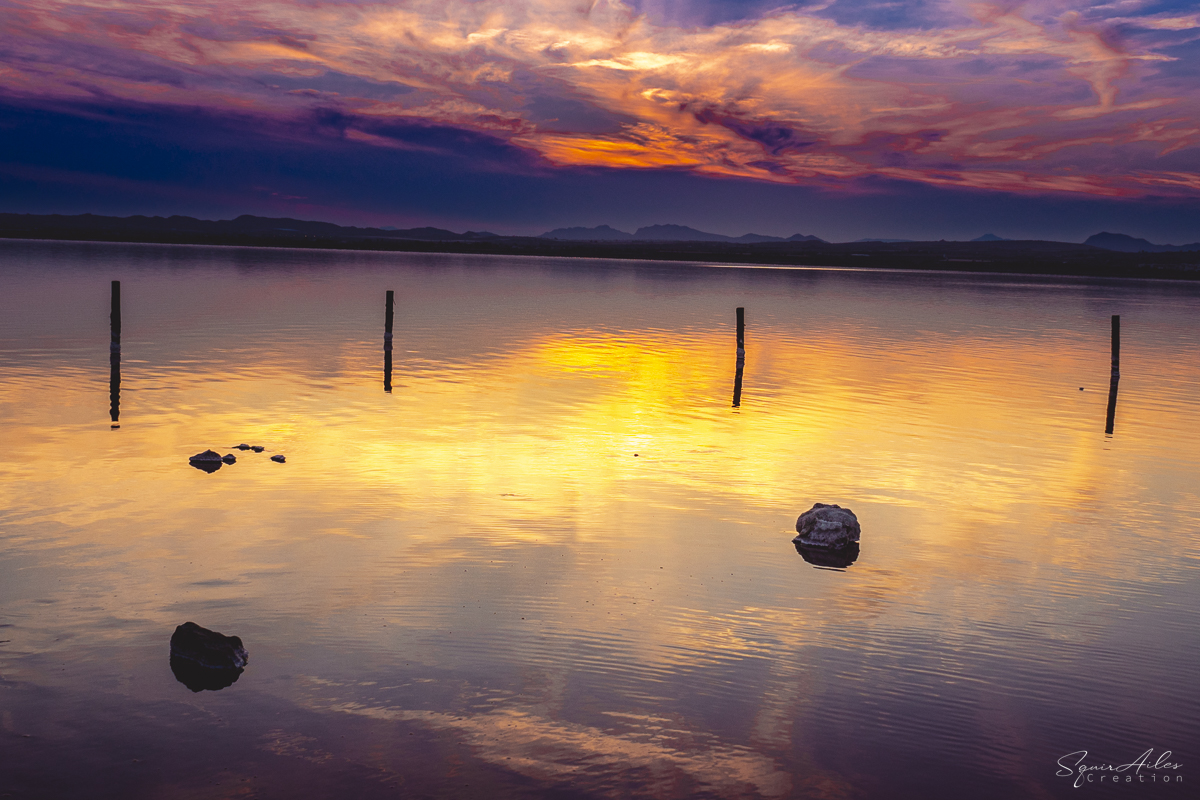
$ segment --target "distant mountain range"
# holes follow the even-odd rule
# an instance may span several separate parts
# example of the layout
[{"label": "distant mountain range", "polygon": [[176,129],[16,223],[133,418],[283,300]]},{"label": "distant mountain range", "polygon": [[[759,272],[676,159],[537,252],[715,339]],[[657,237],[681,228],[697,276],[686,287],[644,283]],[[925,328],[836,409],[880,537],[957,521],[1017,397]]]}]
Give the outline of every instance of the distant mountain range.
[{"label": "distant mountain range", "polygon": [[497,235],[486,231],[461,233],[434,227],[407,228],[342,226],[324,222],[245,215],[229,220],[204,220],[181,216],[161,217],[137,216],[124,218],[94,215],[45,215],[0,213],[0,239],[38,239],[66,241],[209,245],[266,248],[308,248],[394,252],[451,253],[603,259],[607,258],[714,264],[807,266],[1096,276],[1200,280],[1200,245],[1158,245],[1123,234],[1102,233],[1090,238],[1086,244],[1035,240],[1005,240],[991,233],[972,241],[909,241],[885,240],[831,243],[809,234],[786,238],[760,235],[726,236],[677,225],[653,225],[629,234],[606,226],[558,229],[541,237]]},{"label": "distant mountain range", "polygon": [[461,241],[499,238],[496,233],[468,231],[463,233],[432,227],[406,229],[341,226],[332,223],[284,218],[271,218],[243,215],[231,220],[202,220],[186,216],[152,217],[138,215],[122,218],[90,214],[72,215],[37,215],[0,213],[0,230],[23,229],[32,232],[42,229],[60,231],[108,231],[112,232],[217,235],[343,237],[362,238],[389,238],[434,241]]},{"label": "distant mountain range", "polygon": [[786,238],[749,233],[736,237],[706,232],[685,226],[669,224],[661,224],[639,228],[634,234],[618,230],[605,225],[590,228],[582,227],[559,228],[543,234],[538,238],[572,241],[639,241],[726,242],[751,244],[773,242],[825,242],[816,236],[799,234]]},{"label": "distant mountain range", "polygon": [[1093,235],[1081,245],[1059,242],[1011,240],[987,233],[968,242],[930,242],[888,238],[865,238],[840,245],[832,244],[814,235],[796,234],[787,238],[750,233],[735,237],[698,230],[685,225],[662,224],[642,227],[632,234],[607,226],[558,228],[536,237],[504,236],[485,231],[458,232],[429,226],[414,228],[340,226],[326,222],[244,215],[230,220],[205,220],[184,216],[147,216],[115,217],[90,214],[70,215],[45,215],[0,213],[0,237],[88,239],[92,238],[112,241],[219,242],[252,244],[288,240],[304,245],[319,240],[358,243],[349,246],[368,248],[393,242],[389,249],[402,246],[398,242],[457,243],[517,246],[538,241],[605,245],[623,243],[651,246],[676,242],[694,247],[710,244],[766,245],[769,251],[778,251],[778,245],[837,246],[865,245],[903,249],[942,248],[952,244],[982,245],[988,254],[1033,246],[1044,247],[1096,248],[1112,252],[1169,254],[1200,251],[1200,242],[1181,245],[1157,244],[1125,234],[1104,232]]},{"label": "distant mountain range", "polygon": [[1156,253],[1200,251],[1200,242],[1182,245],[1162,245],[1154,244],[1145,239],[1137,238],[1124,234],[1102,232],[1092,236],[1085,240],[1084,244],[1112,251],[1131,253],[1143,252]]}]

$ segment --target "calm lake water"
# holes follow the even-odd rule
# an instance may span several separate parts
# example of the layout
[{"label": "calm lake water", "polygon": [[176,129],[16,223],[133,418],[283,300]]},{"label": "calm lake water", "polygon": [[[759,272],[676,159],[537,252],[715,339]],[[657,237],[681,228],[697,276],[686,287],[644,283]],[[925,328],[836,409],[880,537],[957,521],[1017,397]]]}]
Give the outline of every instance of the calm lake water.
[{"label": "calm lake water", "polygon": [[[1200,779],[1200,286],[1179,283],[737,268],[578,260],[0,241],[0,797],[228,798],[929,798],[1186,797]],[[195,692],[176,680],[168,661],[171,632],[186,620],[244,639],[251,663],[231,687]],[[796,516],[817,501],[851,507],[863,526],[859,557],[845,569],[810,562],[791,544]],[[1130,784],[1073,784],[1058,761],[1125,765],[1150,748],[1154,753]],[[119,429],[110,424],[109,282],[123,282]],[[1112,314],[1122,315],[1121,381],[1113,435],[1105,434]],[[384,294],[396,290],[392,391],[384,392]],[[746,307],[746,358],[739,406],[735,408],[735,307]],[[188,457],[209,447],[239,460],[210,474],[189,466]],[[240,442],[266,446],[264,454],[230,450]],[[1179,768],[1153,767],[1164,751]]]}]

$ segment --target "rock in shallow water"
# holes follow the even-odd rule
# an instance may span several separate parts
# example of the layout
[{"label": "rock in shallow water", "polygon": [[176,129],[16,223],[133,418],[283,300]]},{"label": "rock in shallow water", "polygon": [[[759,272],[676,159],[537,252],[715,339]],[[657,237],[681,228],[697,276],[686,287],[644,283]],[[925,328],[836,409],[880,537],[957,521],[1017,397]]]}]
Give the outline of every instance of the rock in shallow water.
[{"label": "rock in shallow water", "polygon": [[256,453],[261,453],[266,449],[262,446],[251,446],[250,449]]},{"label": "rock in shallow water", "polygon": [[283,455],[275,455],[271,456],[270,460],[279,463],[285,463],[286,459]]},{"label": "rock in shallow water", "polygon": [[226,454],[221,460],[226,464],[231,464],[236,463],[236,457],[232,454]]},{"label": "rock in shallow water", "polygon": [[220,468],[223,462],[221,456],[217,453],[211,450],[207,450],[193,456],[189,460],[190,465],[196,468],[211,474]]},{"label": "rock in shallow water", "polygon": [[216,670],[239,670],[245,667],[248,662],[248,655],[240,638],[236,636],[226,636],[188,621],[175,629],[170,642],[172,659],[183,659],[201,667]]},{"label": "rock in shallow water", "polygon": [[800,515],[796,524],[797,535],[792,542],[810,547],[833,549],[842,549],[860,541],[860,525],[854,513],[835,504],[816,503],[810,510]]}]

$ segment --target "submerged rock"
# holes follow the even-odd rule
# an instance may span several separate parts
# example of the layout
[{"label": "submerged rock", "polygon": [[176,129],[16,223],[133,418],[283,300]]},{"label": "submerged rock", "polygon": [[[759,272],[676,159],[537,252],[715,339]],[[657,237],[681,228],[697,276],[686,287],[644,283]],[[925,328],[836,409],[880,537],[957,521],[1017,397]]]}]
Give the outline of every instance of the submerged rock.
[{"label": "submerged rock", "polygon": [[270,457],[270,460],[276,462],[281,463],[285,463],[286,459],[283,455],[275,455]]},{"label": "submerged rock", "polygon": [[860,538],[860,525],[854,513],[835,504],[816,503],[810,510],[800,515],[796,524],[797,535],[792,541],[799,545],[835,550],[845,548],[858,542]]},{"label": "submerged rock", "polygon": [[243,451],[250,450],[251,446],[245,443],[237,445],[234,449],[242,450]]},{"label": "submerged rock", "polygon": [[200,626],[190,621],[177,627],[172,635],[170,643],[172,659],[182,659],[211,670],[241,670],[248,662],[248,655],[240,638],[236,636],[227,636]]},{"label": "submerged rock", "polygon": [[220,460],[226,464],[231,464],[236,463],[236,457],[232,454],[227,454]]}]

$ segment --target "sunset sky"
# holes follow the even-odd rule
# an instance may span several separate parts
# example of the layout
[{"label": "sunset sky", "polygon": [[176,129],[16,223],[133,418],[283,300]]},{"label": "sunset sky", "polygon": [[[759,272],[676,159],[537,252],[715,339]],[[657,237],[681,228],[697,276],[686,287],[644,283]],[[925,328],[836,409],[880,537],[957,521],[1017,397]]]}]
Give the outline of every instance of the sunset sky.
[{"label": "sunset sky", "polygon": [[970,238],[989,231],[1010,238],[1082,239],[1104,229],[1175,243],[1200,241],[1200,15],[1194,2],[1128,0],[1101,5],[1065,0],[1020,3],[842,0],[782,6],[769,0],[410,0],[406,2],[3,0],[0,9],[0,211],[186,214],[212,218],[255,213],[359,224],[426,225],[535,234],[557,226],[683,224],[733,235],[810,233],[835,241],[861,237]]}]

